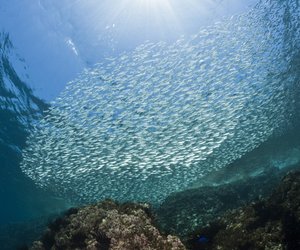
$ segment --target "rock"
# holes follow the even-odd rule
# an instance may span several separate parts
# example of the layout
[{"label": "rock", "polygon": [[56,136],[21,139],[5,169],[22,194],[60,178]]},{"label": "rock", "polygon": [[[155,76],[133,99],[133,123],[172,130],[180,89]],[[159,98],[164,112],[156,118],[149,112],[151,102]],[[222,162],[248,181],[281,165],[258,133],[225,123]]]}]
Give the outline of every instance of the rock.
[{"label": "rock", "polygon": [[98,203],[98,204],[86,206],[82,208],[70,210],[64,217],[56,219],[48,228],[41,240],[33,243],[31,250],[45,250],[49,249],[54,250],[62,249],[66,250],[70,249],[103,250],[107,249],[116,250],[144,249],[177,250],[185,249],[179,238],[170,235],[166,236],[161,234],[157,228],[153,224],[153,220],[150,214],[148,205],[144,204],[136,204],[132,203],[118,204],[110,200]]},{"label": "rock", "polygon": [[[274,191],[269,198],[260,200],[249,205],[226,213],[223,217],[209,224],[209,226],[197,230],[190,238],[188,242],[189,249],[224,250],[249,249],[262,250],[266,249],[275,250],[277,249],[292,250],[300,249],[300,171],[293,171],[284,177],[280,185]],[[204,242],[203,238],[207,239]]]},{"label": "rock", "polygon": [[158,223],[161,227],[166,232],[184,237],[197,228],[206,226],[210,222],[221,216],[227,211],[234,209],[247,204],[260,198],[269,196],[273,190],[280,181],[280,176],[284,175],[277,169],[272,168],[254,177],[250,177],[230,183],[213,186],[204,186],[187,190],[182,192],[172,194],[164,201],[156,211]]}]

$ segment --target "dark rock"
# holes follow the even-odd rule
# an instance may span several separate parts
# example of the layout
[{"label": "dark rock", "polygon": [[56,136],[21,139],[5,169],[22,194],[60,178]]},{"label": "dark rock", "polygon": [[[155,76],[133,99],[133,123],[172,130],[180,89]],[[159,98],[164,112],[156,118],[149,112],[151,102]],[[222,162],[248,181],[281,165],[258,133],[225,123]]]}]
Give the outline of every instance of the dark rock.
[{"label": "dark rock", "polygon": [[227,211],[247,204],[260,198],[269,196],[273,190],[280,181],[280,177],[282,173],[274,168],[264,172],[254,177],[250,177],[230,183],[216,186],[204,186],[188,190],[170,195],[161,205],[156,211],[158,224],[166,232],[184,237],[189,233],[199,227],[203,227],[213,220],[221,216]]},{"label": "dark rock", "polygon": [[108,200],[97,204],[87,206],[77,209],[73,209],[67,212],[64,217],[59,218],[52,222],[43,236],[40,241],[34,242],[31,248],[33,250],[85,249],[90,250],[98,249],[103,250],[112,249],[110,250],[118,249],[122,250],[131,249],[148,249],[175,250],[186,249],[178,238],[170,235],[166,236],[161,234],[153,224],[153,220],[150,215],[150,211],[148,205],[144,204],[137,204],[131,203],[119,204]]},{"label": "dark rock", "polygon": [[[269,198],[261,200],[244,207],[228,212],[221,218],[212,223],[208,226],[198,230],[190,238],[187,245],[191,249],[203,249],[212,250],[216,249],[220,250],[251,249],[259,250],[267,249],[274,250],[278,249],[293,250],[300,249],[300,172],[292,171],[285,177]],[[209,240],[205,242],[198,241],[200,236],[204,236]]]}]

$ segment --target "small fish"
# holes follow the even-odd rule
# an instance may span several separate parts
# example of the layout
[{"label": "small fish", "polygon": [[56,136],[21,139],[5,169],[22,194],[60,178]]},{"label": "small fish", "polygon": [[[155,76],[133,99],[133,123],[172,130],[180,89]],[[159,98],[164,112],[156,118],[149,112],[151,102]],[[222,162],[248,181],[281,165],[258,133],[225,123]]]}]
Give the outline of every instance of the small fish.
[{"label": "small fish", "polygon": [[[173,44],[147,42],[131,52],[125,52],[118,57],[108,59],[83,72],[81,76],[69,83],[65,89],[48,110],[46,116],[37,123],[27,142],[28,148],[23,151],[22,170],[40,186],[47,186],[66,196],[70,193],[76,193],[80,200],[93,201],[108,197],[120,200],[145,200],[149,202],[159,202],[172,192],[180,191],[191,185],[198,177],[218,169],[235,160],[265,141],[278,129],[284,128],[294,99],[290,91],[281,91],[290,88],[291,91],[295,84],[293,79],[299,79],[299,75],[293,75],[288,79],[279,73],[289,68],[291,62],[286,59],[285,51],[299,51],[282,47],[299,41],[300,27],[295,26],[293,31],[295,38],[283,39],[277,27],[288,26],[278,23],[286,18],[278,17],[281,1],[268,1],[268,8],[264,8],[263,2],[250,12],[215,24],[202,30],[191,38],[183,37]],[[293,18],[298,21],[299,7],[296,12],[290,12]],[[209,240],[204,236],[200,236],[199,241],[204,243]],[[288,40],[286,45],[281,44],[283,40]],[[266,37],[266,31],[273,34]],[[278,21],[274,26],[273,17]]]},{"label": "small fish", "polygon": [[209,242],[208,238],[203,235],[202,235],[198,237],[197,242],[202,243],[208,243]]}]

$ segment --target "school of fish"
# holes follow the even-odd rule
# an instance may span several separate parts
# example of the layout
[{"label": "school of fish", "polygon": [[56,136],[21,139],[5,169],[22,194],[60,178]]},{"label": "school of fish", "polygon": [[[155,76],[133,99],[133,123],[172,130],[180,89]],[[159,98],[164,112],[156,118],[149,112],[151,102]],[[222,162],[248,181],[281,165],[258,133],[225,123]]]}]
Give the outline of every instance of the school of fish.
[{"label": "school of fish", "polygon": [[[42,120],[37,123],[28,140],[28,145],[23,154],[22,170],[41,187],[50,189],[58,194],[80,202],[87,202],[107,198],[112,198],[122,201],[127,200],[159,202],[172,192],[186,189],[199,178],[210,172],[214,171],[239,158],[288,126],[292,116],[296,112],[294,91],[297,75],[293,69],[298,47],[297,41],[300,29],[298,25],[299,7],[295,0],[279,1],[267,1],[262,1],[253,9],[247,13],[224,20],[202,30],[192,37],[182,37],[173,44],[146,42],[131,52],[127,52],[115,58],[110,58],[90,69],[85,70],[78,78],[68,84],[64,90],[51,106]],[[289,19],[285,20],[288,11]]]}]

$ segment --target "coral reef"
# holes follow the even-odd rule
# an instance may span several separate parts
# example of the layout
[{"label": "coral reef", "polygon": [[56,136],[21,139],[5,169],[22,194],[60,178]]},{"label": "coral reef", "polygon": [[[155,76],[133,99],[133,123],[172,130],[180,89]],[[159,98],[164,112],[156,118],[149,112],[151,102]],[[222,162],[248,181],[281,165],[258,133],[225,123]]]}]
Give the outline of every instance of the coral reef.
[{"label": "coral reef", "polygon": [[144,204],[136,204],[132,203],[118,204],[110,200],[106,200],[97,204],[86,206],[82,208],[69,210],[65,216],[57,219],[50,225],[41,240],[33,243],[31,250],[48,250],[46,249],[57,250],[62,249],[66,250],[71,249],[102,250],[109,249],[113,250],[138,249],[182,250],[185,249],[179,238],[170,235],[166,236],[161,234],[153,224],[153,220],[150,214],[148,205]]},{"label": "coral reef", "polygon": [[221,218],[209,224],[209,226],[196,230],[194,234],[190,237],[187,244],[190,249],[223,250],[250,249],[261,250],[266,249],[275,250],[280,249],[291,250],[300,249],[300,171],[292,171],[283,178],[281,183],[273,192],[269,198],[254,202],[247,206],[228,212]]}]

